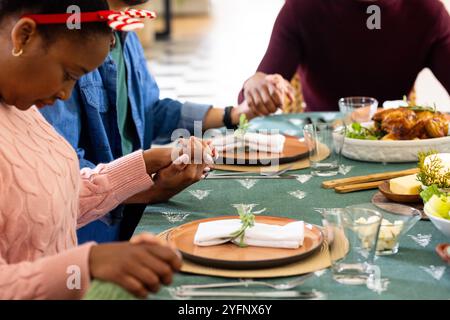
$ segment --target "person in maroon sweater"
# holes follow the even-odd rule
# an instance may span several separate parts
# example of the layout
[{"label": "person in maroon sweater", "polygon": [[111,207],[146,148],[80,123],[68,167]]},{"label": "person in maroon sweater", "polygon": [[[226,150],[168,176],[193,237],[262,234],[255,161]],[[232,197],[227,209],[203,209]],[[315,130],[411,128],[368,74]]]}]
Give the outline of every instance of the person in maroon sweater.
[{"label": "person in maroon sweater", "polygon": [[[400,99],[412,90],[418,73],[425,68],[429,68],[446,89],[450,93],[450,16],[440,0],[287,0],[276,20],[268,49],[255,75],[246,81],[238,100],[246,99],[248,103],[259,111],[259,115],[267,115],[281,106],[280,92],[267,81],[267,75],[279,74],[286,79],[291,79],[297,71],[300,75],[304,98],[307,105],[307,111],[337,111],[339,98],[347,96],[373,96],[380,102]],[[381,29],[371,29],[366,25],[372,14],[367,12],[370,5],[377,5],[380,9]]]}]

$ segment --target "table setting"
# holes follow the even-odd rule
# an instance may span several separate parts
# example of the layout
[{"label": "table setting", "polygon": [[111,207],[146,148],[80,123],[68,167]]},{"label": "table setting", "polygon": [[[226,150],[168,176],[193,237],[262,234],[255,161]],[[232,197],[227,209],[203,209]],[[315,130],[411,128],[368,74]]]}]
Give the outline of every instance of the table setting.
[{"label": "table setting", "polygon": [[[450,151],[447,117],[433,109],[414,106],[380,109],[375,98],[352,97],[340,100],[340,112],[285,114],[259,118],[247,124],[243,118],[237,135],[224,134],[211,138],[220,155],[206,178],[176,196],[169,203],[148,206],[135,234],[150,232],[177,248],[184,258],[183,265],[173,284],[148,299],[305,299],[309,300],[336,299],[362,300],[369,299],[450,299],[450,195],[450,158],[446,152]],[[96,283],[90,298],[106,297],[114,292],[117,297],[125,297],[126,293],[111,285]],[[405,117],[412,123],[404,125]]]}]

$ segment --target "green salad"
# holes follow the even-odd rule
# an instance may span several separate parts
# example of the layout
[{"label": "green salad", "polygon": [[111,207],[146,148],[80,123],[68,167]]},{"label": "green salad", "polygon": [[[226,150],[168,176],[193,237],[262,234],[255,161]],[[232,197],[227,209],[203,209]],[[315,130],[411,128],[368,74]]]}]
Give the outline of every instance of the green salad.
[{"label": "green salad", "polygon": [[424,201],[425,205],[425,210],[431,214],[438,217],[450,220],[450,195],[441,191],[436,185],[432,185],[425,190],[421,192],[421,196]]},{"label": "green salad", "polygon": [[347,127],[346,136],[348,138],[358,139],[365,140],[378,140],[382,137],[381,135],[370,128],[368,128],[357,122],[353,122],[351,126]]},{"label": "green salad", "polygon": [[419,160],[418,164],[419,172],[416,179],[424,186],[426,186],[420,195],[424,202],[426,211],[435,216],[450,220],[450,194],[443,191],[449,189],[450,185],[450,171],[445,167],[443,162],[437,151],[420,152],[418,155]]}]

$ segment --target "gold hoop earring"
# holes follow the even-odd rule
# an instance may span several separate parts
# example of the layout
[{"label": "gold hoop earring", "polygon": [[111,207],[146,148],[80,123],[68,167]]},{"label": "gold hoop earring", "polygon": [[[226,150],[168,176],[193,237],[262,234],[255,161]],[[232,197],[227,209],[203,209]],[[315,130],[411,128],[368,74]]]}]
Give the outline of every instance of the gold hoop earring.
[{"label": "gold hoop earring", "polygon": [[23,49],[20,49],[20,51],[16,52],[16,49],[14,48],[13,47],[12,54],[14,57],[18,57],[22,55],[23,53]]}]

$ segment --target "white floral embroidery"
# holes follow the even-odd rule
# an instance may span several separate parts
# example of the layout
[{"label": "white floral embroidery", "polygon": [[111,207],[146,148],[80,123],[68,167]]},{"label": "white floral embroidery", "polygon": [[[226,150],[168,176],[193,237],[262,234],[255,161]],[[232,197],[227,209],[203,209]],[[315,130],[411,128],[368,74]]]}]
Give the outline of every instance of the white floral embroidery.
[{"label": "white floral embroidery", "polygon": [[315,271],[314,274],[316,277],[320,277],[327,272],[327,269],[323,269],[321,270]]},{"label": "white floral embroidery", "polygon": [[245,179],[243,180],[237,180],[243,187],[249,190],[249,189],[253,188],[258,181],[259,180],[251,179]]},{"label": "white floral embroidery", "polygon": [[367,285],[367,288],[379,294],[380,294],[387,290],[390,283],[390,280],[386,278],[371,280],[370,276],[369,278],[366,285]]},{"label": "white floral embroidery", "polygon": [[339,173],[343,175],[347,175],[354,167],[352,166],[340,165],[339,168]]},{"label": "white floral embroidery", "polygon": [[427,247],[430,242],[432,238],[432,235],[430,234],[427,235],[417,234],[417,236],[409,235],[409,237],[413,239],[417,244],[423,247]]},{"label": "white floral embroidery", "polygon": [[266,208],[264,208],[258,211],[253,212],[254,207],[258,206],[258,204],[233,204],[232,206],[238,210],[241,210],[246,213],[259,214],[264,212],[265,210],[266,212]]},{"label": "white floral embroidery", "polygon": [[205,198],[210,194],[212,190],[192,190],[188,192],[192,193],[190,194],[192,195],[199,200],[203,200]]},{"label": "white floral embroidery", "polygon": [[297,191],[293,191],[289,192],[290,195],[295,197],[300,200],[305,198],[307,194],[306,193],[306,192],[299,190],[295,190]]},{"label": "white floral embroidery", "polygon": [[420,268],[432,276],[434,279],[439,280],[441,279],[444,274],[446,268],[445,266],[441,266],[437,267],[433,265],[428,266],[430,267],[425,267],[421,266]]},{"label": "white floral embroidery", "polygon": [[300,119],[289,119],[288,121],[294,125],[295,126],[299,127],[303,124],[304,120]]},{"label": "white floral embroidery", "polygon": [[297,181],[303,184],[309,181],[312,177],[312,175],[293,175],[295,176]]},{"label": "white floral embroidery", "polygon": [[176,287],[174,288],[169,288],[167,289],[171,297],[176,300],[190,300],[191,298],[192,297],[186,296],[180,296],[179,294],[182,289],[180,287]]},{"label": "white floral embroidery", "polygon": [[315,298],[310,299],[312,300],[325,300],[327,297],[326,293],[313,289],[312,291],[315,295]]},{"label": "white floral embroidery", "polygon": [[328,212],[330,212],[338,209],[336,208],[313,208],[313,210],[321,214],[322,215],[323,215]]},{"label": "white floral embroidery", "polygon": [[190,214],[185,212],[167,211],[163,211],[165,212],[161,212],[164,217],[171,223],[176,223],[184,221]]},{"label": "white floral embroidery", "polygon": [[372,265],[370,274],[371,273],[367,280],[366,284],[367,288],[379,294],[380,294],[387,290],[388,287],[390,283],[389,279],[385,278],[384,279],[382,278],[381,269],[376,265]]}]

